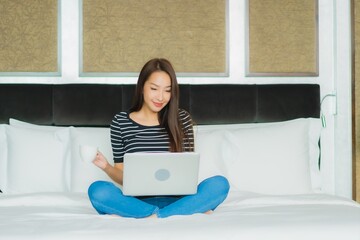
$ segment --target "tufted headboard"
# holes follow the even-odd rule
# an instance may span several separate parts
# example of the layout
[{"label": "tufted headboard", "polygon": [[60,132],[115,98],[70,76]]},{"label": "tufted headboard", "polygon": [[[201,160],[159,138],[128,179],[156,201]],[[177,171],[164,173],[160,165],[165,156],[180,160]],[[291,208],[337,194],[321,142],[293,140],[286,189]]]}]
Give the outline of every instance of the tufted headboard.
[{"label": "tufted headboard", "polygon": [[[180,84],[180,107],[190,112],[196,124],[221,124],[267,122],[281,121],[304,117],[313,117],[318,118],[320,113],[320,87],[316,84],[270,84],[264,85],[228,84],[200,85]],[[77,126],[108,126],[115,113],[130,108],[135,85],[82,84],[0,84],[0,123],[8,123],[9,117],[37,124],[56,125],[66,126],[70,125]]]}]

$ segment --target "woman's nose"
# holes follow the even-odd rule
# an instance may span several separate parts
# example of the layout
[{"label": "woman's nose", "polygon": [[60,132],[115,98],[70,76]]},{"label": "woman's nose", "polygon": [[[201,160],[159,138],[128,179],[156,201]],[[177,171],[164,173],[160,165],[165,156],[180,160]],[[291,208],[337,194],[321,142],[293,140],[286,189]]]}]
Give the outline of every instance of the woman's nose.
[{"label": "woman's nose", "polygon": [[163,94],[160,90],[157,97],[158,99],[158,100],[162,101],[163,99]]}]

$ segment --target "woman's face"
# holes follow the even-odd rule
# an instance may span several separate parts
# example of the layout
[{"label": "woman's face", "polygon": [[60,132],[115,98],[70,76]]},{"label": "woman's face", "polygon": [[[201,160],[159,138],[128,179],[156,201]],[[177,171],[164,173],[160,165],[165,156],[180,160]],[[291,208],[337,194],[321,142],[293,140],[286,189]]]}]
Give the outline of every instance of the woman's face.
[{"label": "woman's face", "polygon": [[170,100],[171,96],[171,81],[170,76],[165,72],[161,71],[153,72],[144,84],[143,93],[144,102],[142,107],[155,113],[159,112],[167,105]]}]

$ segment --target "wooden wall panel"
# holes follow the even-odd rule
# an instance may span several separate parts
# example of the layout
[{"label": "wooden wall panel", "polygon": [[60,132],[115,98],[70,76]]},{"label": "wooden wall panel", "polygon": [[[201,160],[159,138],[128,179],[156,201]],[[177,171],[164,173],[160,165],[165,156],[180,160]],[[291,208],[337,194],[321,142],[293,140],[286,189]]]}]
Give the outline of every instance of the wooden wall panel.
[{"label": "wooden wall panel", "polygon": [[354,193],[356,201],[360,202],[360,0],[353,0],[353,19],[354,39],[353,43],[354,43],[355,54],[354,58],[354,81],[353,88],[354,86],[353,92],[354,108],[353,106],[354,116],[353,118],[354,122],[354,127],[355,127],[353,132],[355,136],[353,138],[355,142],[354,147],[356,148],[353,152],[355,156],[354,157],[353,171],[354,175],[353,179],[354,189]]}]

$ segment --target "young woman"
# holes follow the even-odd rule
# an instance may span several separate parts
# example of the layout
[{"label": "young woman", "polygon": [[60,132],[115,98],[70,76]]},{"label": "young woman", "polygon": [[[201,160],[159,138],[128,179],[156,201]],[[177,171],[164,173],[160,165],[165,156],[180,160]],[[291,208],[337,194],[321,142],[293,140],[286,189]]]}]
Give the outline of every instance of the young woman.
[{"label": "young woman", "polygon": [[[112,180],[121,185],[123,181],[123,157],[125,153],[138,152],[160,152],[169,151],[173,152],[194,151],[194,141],[192,119],[186,111],[178,108],[179,96],[179,89],[174,69],[169,61],[165,59],[152,59],[145,64],[140,73],[136,89],[134,103],[128,112],[121,112],[115,115],[110,127],[111,133],[111,140],[114,158],[114,167],[109,163],[100,151],[93,163],[104,171]],[[181,196],[168,196],[138,197],[124,196],[120,188],[111,182],[103,181],[94,182],[89,188],[88,192],[91,203],[99,214],[109,214],[135,218],[154,217],[163,218],[175,215],[188,215],[196,213],[209,213],[225,200],[229,190],[229,184],[225,177],[219,176],[214,176],[203,181],[199,184],[197,193],[193,195]]]}]

